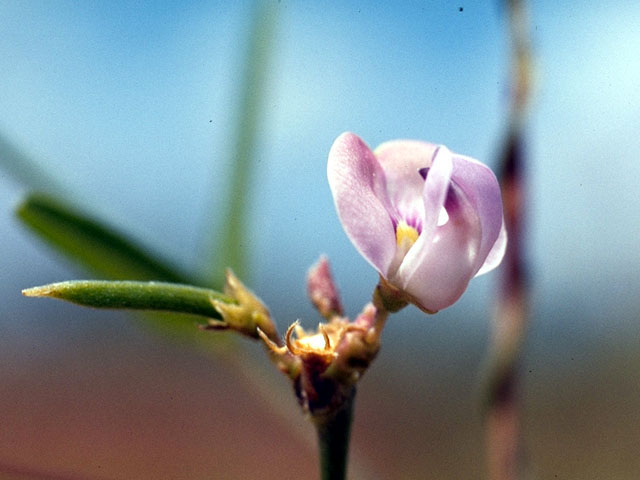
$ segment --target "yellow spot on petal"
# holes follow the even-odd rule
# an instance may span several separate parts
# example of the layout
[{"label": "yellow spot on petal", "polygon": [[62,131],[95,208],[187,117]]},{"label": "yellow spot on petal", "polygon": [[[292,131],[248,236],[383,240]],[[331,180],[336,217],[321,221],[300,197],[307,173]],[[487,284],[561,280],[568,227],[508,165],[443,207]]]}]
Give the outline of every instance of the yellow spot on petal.
[{"label": "yellow spot on petal", "polygon": [[409,225],[403,220],[398,223],[396,230],[396,235],[397,245],[407,250],[415,243],[418,238],[419,234],[417,230]]}]

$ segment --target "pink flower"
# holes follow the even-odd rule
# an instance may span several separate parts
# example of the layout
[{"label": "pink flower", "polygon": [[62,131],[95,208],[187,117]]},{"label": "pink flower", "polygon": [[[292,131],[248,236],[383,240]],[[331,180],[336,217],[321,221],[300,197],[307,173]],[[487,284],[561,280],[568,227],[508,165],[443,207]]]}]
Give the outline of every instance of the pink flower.
[{"label": "pink flower", "polygon": [[347,235],[357,249],[391,286],[396,288],[410,301],[425,311],[434,312],[451,305],[460,297],[473,277],[488,272],[499,264],[504,254],[506,243],[501,196],[497,179],[489,168],[472,158],[450,152],[446,147],[413,140],[396,140],[383,143],[374,152],[355,134],[347,132],[336,139],[328,156],[328,178],[339,218]]}]

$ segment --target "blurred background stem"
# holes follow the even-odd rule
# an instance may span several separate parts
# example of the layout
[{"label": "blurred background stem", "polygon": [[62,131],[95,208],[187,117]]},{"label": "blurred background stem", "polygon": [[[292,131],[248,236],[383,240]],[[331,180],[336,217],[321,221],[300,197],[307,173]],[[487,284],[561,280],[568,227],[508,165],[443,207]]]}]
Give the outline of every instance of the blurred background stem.
[{"label": "blurred background stem", "polygon": [[205,238],[205,255],[207,271],[211,286],[218,289],[223,284],[225,268],[230,267],[242,280],[249,281],[248,256],[250,249],[248,238],[248,219],[255,166],[258,158],[257,151],[262,113],[265,97],[265,87],[270,59],[273,49],[278,10],[276,2],[256,2],[244,65],[244,70],[239,77],[242,81],[238,98],[239,103],[232,135],[231,170],[227,185],[226,200],[220,213],[224,228],[210,229]]},{"label": "blurred background stem", "polygon": [[484,387],[484,396],[488,478],[492,480],[515,480],[523,477],[526,470],[524,462],[518,377],[521,349],[528,322],[528,303],[529,293],[524,243],[526,181],[524,143],[524,129],[526,109],[531,93],[531,72],[532,68],[528,18],[525,0],[507,0],[506,5],[512,49],[511,98],[507,138],[502,149],[498,173],[503,195],[506,228],[509,236],[506,253],[500,269],[501,275],[497,302],[493,319],[493,329]]}]

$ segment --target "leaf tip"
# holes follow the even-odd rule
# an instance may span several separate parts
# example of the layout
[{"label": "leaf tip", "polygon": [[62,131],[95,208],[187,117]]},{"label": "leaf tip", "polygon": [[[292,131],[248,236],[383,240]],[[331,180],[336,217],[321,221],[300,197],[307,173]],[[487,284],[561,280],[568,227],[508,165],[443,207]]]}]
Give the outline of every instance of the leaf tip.
[{"label": "leaf tip", "polygon": [[53,290],[50,285],[46,285],[42,286],[27,288],[22,290],[22,294],[27,297],[45,297],[53,295]]}]

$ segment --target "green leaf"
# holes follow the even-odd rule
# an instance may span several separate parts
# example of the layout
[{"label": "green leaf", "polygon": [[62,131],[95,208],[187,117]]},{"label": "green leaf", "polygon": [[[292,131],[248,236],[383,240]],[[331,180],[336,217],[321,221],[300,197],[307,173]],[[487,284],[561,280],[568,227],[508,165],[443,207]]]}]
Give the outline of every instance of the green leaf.
[{"label": "green leaf", "polygon": [[213,299],[228,303],[236,303],[234,299],[213,290],[187,285],[159,282],[113,281],[80,280],[55,283],[23,290],[23,295],[31,297],[51,297],[94,308],[145,310],[162,311],[203,316],[209,318],[221,318],[220,314],[214,307],[212,303]]},{"label": "green leaf", "polygon": [[[38,235],[80,266],[104,278],[118,280],[130,279],[143,280],[155,280],[180,283],[195,283],[192,279],[177,271],[118,233],[86,215],[68,207],[58,200],[41,194],[31,194],[18,206],[17,216]],[[194,326],[193,316],[162,313],[161,311],[143,312],[135,316],[136,323],[147,330],[166,339],[206,351],[220,352],[223,345],[229,344],[230,336],[204,335]],[[206,305],[204,312],[209,311]]]},{"label": "green leaf", "polygon": [[31,189],[35,190],[51,192],[62,192],[63,188],[50,176],[15,145],[0,131],[0,166],[15,179]]},{"label": "green leaf", "polygon": [[246,59],[245,69],[242,75],[242,87],[236,122],[233,135],[234,143],[231,158],[233,167],[230,175],[225,205],[226,209],[222,214],[224,229],[220,229],[220,235],[212,231],[212,239],[207,242],[210,271],[213,276],[211,284],[217,286],[223,283],[223,273],[226,267],[231,267],[238,276],[246,279],[249,272],[246,259],[248,258],[247,223],[251,187],[257,160],[256,150],[261,116],[264,105],[264,95],[269,59],[273,50],[275,26],[278,8],[276,2],[256,2],[256,5]]},{"label": "green leaf", "polygon": [[57,199],[40,194],[30,194],[17,208],[17,216],[36,233],[64,254],[101,276],[111,279],[155,280],[182,283],[193,283],[189,278],[109,227],[92,218],[69,207]]}]

